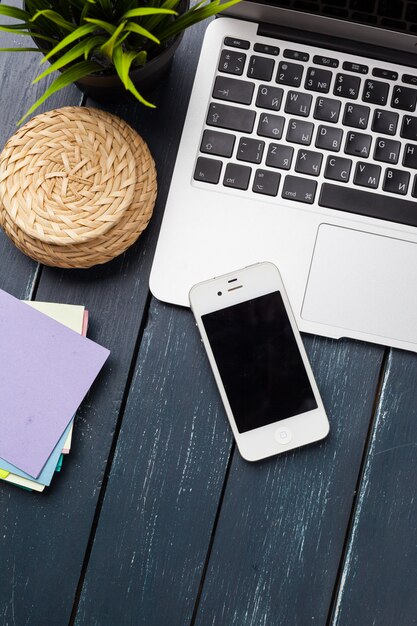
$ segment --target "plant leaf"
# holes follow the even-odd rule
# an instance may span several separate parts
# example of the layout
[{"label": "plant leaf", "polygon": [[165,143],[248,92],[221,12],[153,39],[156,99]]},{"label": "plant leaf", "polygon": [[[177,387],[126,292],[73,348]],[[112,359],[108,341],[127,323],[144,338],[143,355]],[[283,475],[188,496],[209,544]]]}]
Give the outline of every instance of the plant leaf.
[{"label": "plant leaf", "polygon": [[22,26],[18,26],[14,27],[10,26],[0,26],[0,31],[27,36],[33,37],[54,43],[56,42],[53,38],[43,35],[39,34],[35,31],[29,31],[21,30]]},{"label": "plant leaf", "polygon": [[153,41],[157,44],[160,44],[160,40],[156,37],[150,32],[146,29],[139,25],[133,22],[128,22],[126,26],[126,30],[132,32],[134,32],[140,35]]},{"label": "plant leaf", "polygon": [[109,0],[97,0],[97,2],[101,7],[103,10],[103,12],[107,14],[109,18],[113,17],[112,11],[113,12],[112,2]]},{"label": "plant leaf", "polygon": [[19,120],[18,125],[19,125],[30,115],[49,97],[59,90],[84,77],[101,69],[100,66],[90,61],[83,61],[67,70],[57,77],[54,81],[41,97],[30,108],[24,116]]},{"label": "plant leaf", "polygon": [[123,52],[122,48],[117,48],[114,53],[114,63],[119,77],[127,90],[128,86],[128,79],[130,68],[134,60],[138,53],[132,52]]},{"label": "plant leaf", "polygon": [[112,61],[113,53],[117,40],[118,36],[121,34],[124,29],[126,22],[122,22],[117,28],[111,36],[101,47],[102,53],[106,55]]},{"label": "plant leaf", "polygon": [[138,91],[132,81],[129,75],[129,70],[135,57],[139,56],[140,53],[135,54],[131,53],[124,53],[120,48],[116,48],[114,56],[114,64],[117,72],[126,89],[136,97],[136,99],[146,106],[153,108],[155,108],[155,105],[146,100]]},{"label": "plant leaf", "polygon": [[59,26],[71,32],[75,30],[76,26],[70,22],[64,19],[60,14],[55,11],[47,9],[48,10],[42,10],[37,12],[30,20],[31,22],[35,22],[40,16],[44,17],[48,19],[58,26]]},{"label": "plant leaf", "polygon": [[41,52],[43,51],[38,48],[33,48],[27,47],[29,48],[19,47],[11,47],[9,48],[0,48],[0,52]]},{"label": "plant leaf", "polygon": [[[162,20],[168,19],[166,15],[153,15],[146,18],[142,21],[142,25],[151,31],[154,31],[155,29]],[[174,10],[177,6],[181,0],[165,0],[160,6],[160,8],[170,9]]]},{"label": "plant leaf", "polygon": [[168,9],[156,8],[146,7],[138,8],[127,11],[122,17],[122,19],[126,19],[131,18],[157,14],[163,14],[178,15],[178,12]]},{"label": "plant leaf", "polygon": [[101,45],[105,40],[104,36],[96,36],[80,42],[68,51],[56,61],[45,71],[33,80],[32,85],[38,82],[43,78],[53,72],[71,63],[82,55],[87,61],[88,55],[92,49]]},{"label": "plant leaf", "polygon": [[18,8],[0,4],[0,14],[16,19],[18,19],[26,22],[31,17],[30,13]]},{"label": "plant leaf", "polygon": [[145,99],[143,97],[138,91],[129,76],[128,81],[128,91],[134,95],[136,99],[146,106],[150,107],[151,108],[156,108],[156,106]]},{"label": "plant leaf", "polygon": [[116,26],[108,22],[106,22],[102,20],[91,18],[86,18],[85,21],[100,27],[107,32],[112,35],[115,31],[116,30]]},{"label": "plant leaf", "polygon": [[42,61],[42,63],[46,61],[50,58],[55,55],[64,48],[68,45],[72,43],[76,40],[81,38],[95,31],[95,26],[92,24],[86,24],[76,29],[76,30],[71,33],[57,44],[53,49],[49,51]]}]

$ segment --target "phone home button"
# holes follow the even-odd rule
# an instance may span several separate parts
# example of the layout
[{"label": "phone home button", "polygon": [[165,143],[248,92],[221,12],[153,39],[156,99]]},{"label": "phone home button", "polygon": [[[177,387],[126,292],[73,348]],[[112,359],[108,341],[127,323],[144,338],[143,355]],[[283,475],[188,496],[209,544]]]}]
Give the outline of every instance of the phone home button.
[{"label": "phone home button", "polygon": [[283,445],[285,445],[291,442],[292,440],[292,434],[291,430],[285,427],[281,427],[276,430],[275,434],[275,438],[277,442]]}]

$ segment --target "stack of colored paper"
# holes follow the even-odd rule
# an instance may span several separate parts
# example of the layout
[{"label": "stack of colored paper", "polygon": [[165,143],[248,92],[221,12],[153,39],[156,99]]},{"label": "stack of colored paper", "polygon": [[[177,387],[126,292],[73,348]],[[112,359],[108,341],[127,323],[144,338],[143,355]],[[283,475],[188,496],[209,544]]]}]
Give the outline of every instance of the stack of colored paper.
[{"label": "stack of colored paper", "polygon": [[64,455],[70,452],[75,412],[110,353],[108,350],[85,338],[88,321],[88,312],[82,306],[32,302],[21,302],[0,289],[0,479],[31,490],[42,491],[50,484],[55,472],[61,470]]}]

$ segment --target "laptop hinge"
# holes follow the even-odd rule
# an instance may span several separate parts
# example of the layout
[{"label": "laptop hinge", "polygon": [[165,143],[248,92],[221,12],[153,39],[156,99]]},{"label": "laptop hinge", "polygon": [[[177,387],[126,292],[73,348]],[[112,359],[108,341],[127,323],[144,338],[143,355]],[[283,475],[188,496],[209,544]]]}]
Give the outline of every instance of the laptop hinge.
[{"label": "laptop hinge", "polygon": [[415,68],[417,67],[417,55],[412,54],[404,51],[390,49],[341,38],[337,38],[312,32],[304,31],[260,22],[258,28],[258,35],[265,37],[282,39],[293,43],[300,43],[306,45],[311,45],[331,50],[342,51],[349,54],[358,55],[367,57],[392,63],[397,63]]}]

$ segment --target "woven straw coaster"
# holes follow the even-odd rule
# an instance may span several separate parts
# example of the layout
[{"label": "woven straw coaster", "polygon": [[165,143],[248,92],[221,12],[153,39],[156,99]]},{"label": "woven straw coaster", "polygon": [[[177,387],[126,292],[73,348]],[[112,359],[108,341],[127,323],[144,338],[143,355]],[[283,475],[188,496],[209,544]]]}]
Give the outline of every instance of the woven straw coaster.
[{"label": "woven straw coaster", "polygon": [[133,244],[148,224],[155,202],[157,189],[155,165],[145,142],[128,124],[118,117],[93,108],[65,107],[36,116],[9,139],[0,157],[0,222],[7,234],[20,250],[34,259],[50,266],[86,268],[109,261]]}]

